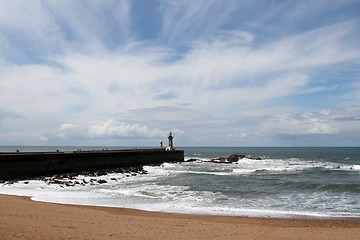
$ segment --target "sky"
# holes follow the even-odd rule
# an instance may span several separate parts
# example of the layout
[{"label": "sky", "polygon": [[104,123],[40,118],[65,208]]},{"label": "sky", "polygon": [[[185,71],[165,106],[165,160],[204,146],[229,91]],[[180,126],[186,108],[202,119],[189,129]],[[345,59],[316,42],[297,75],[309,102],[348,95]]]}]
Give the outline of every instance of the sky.
[{"label": "sky", "polygon": [[166,143],[169,130],[174,133],[174,146],[296,146],[360,146],[360,0],[179,0],[117,0],[82,1],[64,0],[0,0],[0,145],[101,146],[158,146],[160,141]]}]

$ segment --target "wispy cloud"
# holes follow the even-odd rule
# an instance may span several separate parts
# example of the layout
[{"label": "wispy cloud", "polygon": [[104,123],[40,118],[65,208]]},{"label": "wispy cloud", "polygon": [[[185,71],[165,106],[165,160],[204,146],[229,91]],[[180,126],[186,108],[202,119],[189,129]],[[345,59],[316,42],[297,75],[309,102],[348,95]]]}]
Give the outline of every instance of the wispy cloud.
[{"label": "wispy cloud", "polygon": [[[360,1],[333,2],[329,1],[317,1],[310,10],[303,2],[286,1],[260,6],[252,1],[159,1],[158,7],[162,23],[157,35],[152,39],[141,39],[141,24],[134,24],[137,11],[132,1],[101,1],[80,3],[72,1],[3,1],[0,5],[0,106],[2,113],[0,139],[11,139],[15,143],[26,135],[27,141],[64,141],[68,139],[115,139],[121,137],[136,138],[144,134],[154,139],[172,129],[177,129],[184,141],[210,144],[227,136],[261,143],[263,136],[339,135],[345,131],[338,120],[317,112],[324,108],[333,113],[339,108],[347,109],[358,102],[359,78],[358,64],[360,59],[359,30],[360,22],[359,17],[346,10]],[[328,13],[336,13],[337,19],[329,19]],[[347,110],[337,111],[340,115],[347,116]],[[306,19],[306,9],[313,14]],[[308,24],[318,19],[317,24]],[[338,75],[329,75],[330,70]],[[352,126],[351,122],[340,122]]]},{"label": "wispy cloud", "polygon": [[199,37],[210,33],[220,28],[226,21],[231,13],[236,9],[237,1],[228,1],[222,2],[211,0],[205,0],[195,1],[187,0],[185,1],[161,1],[161,8],[163,12],[163,20],[162,37],[171,41],[177,42],[195,39]]}]

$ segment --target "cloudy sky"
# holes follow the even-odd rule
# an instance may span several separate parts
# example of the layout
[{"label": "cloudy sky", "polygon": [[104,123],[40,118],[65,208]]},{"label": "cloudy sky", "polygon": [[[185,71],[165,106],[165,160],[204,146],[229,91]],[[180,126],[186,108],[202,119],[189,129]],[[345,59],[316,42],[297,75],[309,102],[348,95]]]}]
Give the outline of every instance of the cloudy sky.
[{"label": "cloudy sky", "polygon": [[160,140],[165,141],[169,131],[173,131],[175,146],[360,146],[360,0],[354,0],[272,0],[182,0],[178,1],[164,0],[73,1],[37,0],[0,0],[0,145],[101,145],[124,146],[157,146]]}]

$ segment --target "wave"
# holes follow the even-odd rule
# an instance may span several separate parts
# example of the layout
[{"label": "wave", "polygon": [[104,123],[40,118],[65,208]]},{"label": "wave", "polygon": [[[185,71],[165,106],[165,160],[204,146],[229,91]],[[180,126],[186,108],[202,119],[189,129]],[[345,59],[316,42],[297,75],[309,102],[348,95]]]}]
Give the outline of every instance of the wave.
[{"label": "wave", "polygon": [[[254,173],[265,172],[277,174],[282,173],[289,174],[304,171],[311,171],[316,169],[320,169],[324,171],[345,171],[360,172],[360,165],[334,162],[307,160],[297,158],[281,159],[270,159],[272,158],[258,160],[253,158],[243,158],[231,164],[227,163],[212,162],[212,159],[204,158],[200,159],[196,159],[187,158],[185,164],[191,162],[201,164],[208,163],[217,164],[231,166],[232,171],[228,171],[228,174],[234,173],[237,174],[249,174]],[[218,172],[224,172],[221,170]],[[198,174],[204,174],[203,172]],[[219,174],[223,176],[223,173]],[[208,173],[211,174],[216,174],[214,173]]]},{"label": "wave", "polygon": [[[69,187],[52,184],[48,186],[47,182],[31,180],[26,184],[24,180],[14,184],[0,184],[0,193],[31,196],[36,200],[62,203],[135,208],[152,211],[205,214],[227,215],[268,216],[279,216],[286,217],[299,215],[304,216],[360,216],[359,202],[360,190],[359,176],[360,166],[354,162],[336,162],[321,160],[309,160],[298,158],[279,159],[271,158],[264,158],[260,160],[245,157],[234,163],[212,163],[209,158],[203,158],[199,161],[187,161],[183,163],[168,163],[158,166],[145,166],[148,175],[127,176],[120,173],[113,173],[96,177],[77,176],[77,181],[84,179],[88,184]],[[105,180],[106,184],[99,184],[100,179]],[[91,178],[97,179],[91,185]]]}]

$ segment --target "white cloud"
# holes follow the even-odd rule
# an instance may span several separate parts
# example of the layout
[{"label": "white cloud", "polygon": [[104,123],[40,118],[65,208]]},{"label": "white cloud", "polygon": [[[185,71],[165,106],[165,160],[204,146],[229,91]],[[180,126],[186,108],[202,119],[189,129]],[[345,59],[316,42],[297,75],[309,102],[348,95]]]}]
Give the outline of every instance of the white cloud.
[{"label": "white cloud", "polygon": [[2,53],[0,57],[6,57],[14,61],[20,61],[20,62],[29,57],[28,55],[38,56],[45,55],[56,52],[64,47],[64,43],[60,28],[56,24],[53,20],[51,14],[43,9],[41,1],[10,1],[6,0],[1,2],[0,9],[0,43],[5,45],[2,49]]},{"label": "white cloud", "polygon": [[92,1],[80,2],[68,0],[60,1],[43,1],[39,0],[29,1],[13,1],[3,0],[0,5],[0,43],[3,50],[1,56],[16,62],[30,62],[37,58],[37,61],[45,61],[53,55],[73,52],[92,53],[100,54],[109,50],[113,51],[123,44],[129,42],[132,38],[130,31],[130,3],[126,0],[116,1],[112,0],[106,1]]},{"label": "white cloud", "polygon": [[337,129],[331,121],[332,120],[316,117],[309,115],[292,116],[288,115],[282,115],[275,117],[271,118],[265,125],[263,128],[263,132],[271,132],[272,134],[287,135],[297,135],[320,134],[338,134],[340,129]]},{"label": "white cloud", "polygon": [[[251,138],[256,127],[268,119],[261,129],[265,134],[316,135],[340,134],[351,129],[357,129],[355,121],[342,122],[336,119],[349,115],[347,111],[338,111],[339,116],[312,113],[308,115],[292,113],[311,111],[294,97],[341,89],[337,97],[340,102],[332,105],[345,107],[358,102],[360,94],[357,79],[352,78],[351,89],[343,87],[348,81],[345,73],[343,82],[328,84],[326,76],[319,80],[317,74],[336,65],[358,62],[360,58],[360,47],[357,40],[359,21],[348,21],[300,32],[295,31],[290,34],[280,34],[264,40],[263,34],[250,26],[257,17],[241,24],[227,21],[244,19],[236,9],[237,5],[246,6],[254,3],[230,1],[225,4],[220,1],[160,1],[163,20],[159,38],[149,40],[135,39],[136,33],[132,27],[132,14],[136,14],[131,7],[131,2],[123,0],[79,3],[72,1],[55,2],[51,1],[3,1],[0,6],[0,48],[5,50],[0,56],[0,110],[9,114],[1,117],[1,126],[12,139],[20,139],[22,129],[31,129],[26,132],[27,139],[50,140],[55,136],[65,139],[80,138],[154,137],[165,136],[169,130],[177,131],[178,136],[191,138],[206,139],[208,130],[214,139],[225,134],[232,128],[237,128],[231,136],[239,138]],[[241,129],[236,124],[238,115],[259,116],[254,123],[248,123],[247,129]],[[19,58],[41,58],[40,63],[24,64]],[[301,19],[303,4],[296,11],[296,17]],[[276,9],[264,19],[271,19],[277,15]],[[24,45],[14,40],[24,38]],[[287,9],[286,3],[278,9]],[[272,101],[277,101],[276,106],[272,105]],[[19,133],[11,135],[11,130]],[[219,128],[225,129],[223,134]]]},{"label": "white cloud", "polygon": [[167,131],[161,130],[157,128],[153,129],[149,129],[148,127],[144,125],[124,123],[122,122],[118,122],[114,120],[107,120],[104,124],[98,125],[94,125],[90,126],[89,132],[90,136],[97,137],[141,137],[145,138],[166,136]]},{"label": "white cloud", "polygon": [[[236,31],[223,31],[204,40],[194,41],[189,51],[184,53],[180,60],[169,62],[165,61],[174,54],[165,48],[155,48],[137,44],[136,50],[99,53],[95,51],[91,55],[83,54],[66,53],[50,59],[64,68],[50,67],[45,65],[7,66],[0,76],[4,80],[0,83],[4,94],[15,103],[13,107],[17,112],[24,111],[21,106],[32,104],[42,111],[50,108],[49,103],[58,111],[63,111],[73,105],[104,114],[111,114],[115,109],[124,110],[161,106],[165,104],[174,106],[179,103],[191,103],[193,109],[214,114],[234,111],[233,106],[240,104],[240,110],[246,105],[265,103],[270,100],[299,93],[327,90],[329,87],[310,88],[309,83],[314,80],[309,77],[308,72],[319,66],[333,64],[359,58],[359,50],[355,48],[343,48],[340,41],[353,31],[356,26],[353,22],[316,30],[256,47],[252,45],[254,35],[248,32]],[[173,97],[165,100],[158,97],[165,93],[174,93]],[[24,79],[31,79],[31,85],[24,85]],[[18,92],[20,96],[10,95],[9,92]],[[125,49],[132,44],[123,46]],[[224,108],[219,106],[229,106]]]},{"label": "white cloud", "polygon": [[360,110],[359,106],[354,106],[350,107],[336,109],[326,110],[303,114],[293,115],[285,114],[272,117],[267,120],[263,125],[260,132],[270,135],[291,135],[295,136],[308,135],[321,135],[336,134],[334,135],[347,134],[351,130],[353,135],[360,131]]},{"label": "white cloud", "polygon": [[[103,123],[90,125],[84,125],[72,124],[66,123],[61,125],[58,132],[58,136],[64,138],[69,138],[67,137],[76,138],[100,139],[117,138],[159,138],[167,136],[168,132],[169,131],[157,128],[151,128],[145,125],[135,123],[131,123],[121,122],[113,119],[109,119]],[[184,130],[174,129],[173,132],[180,136],[185,134]]]}]

